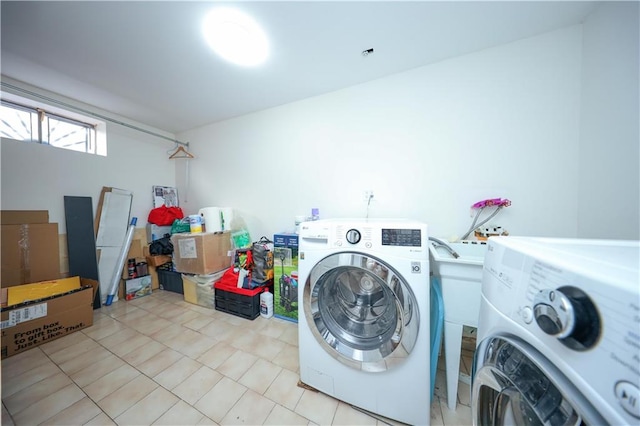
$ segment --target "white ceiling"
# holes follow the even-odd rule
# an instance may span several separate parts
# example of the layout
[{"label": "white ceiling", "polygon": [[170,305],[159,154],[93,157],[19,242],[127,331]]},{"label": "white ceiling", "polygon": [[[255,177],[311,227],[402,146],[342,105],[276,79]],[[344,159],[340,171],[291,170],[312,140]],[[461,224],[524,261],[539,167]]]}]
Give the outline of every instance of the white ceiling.
[{"label": "white ceiling", "polygon": [[[235,6],[250,14],[262,25],[270,40],[271,55],[266,64],[256,68],[243,68],[224,62],[209,49],[200,33],[200,22],[207,11],[221,2],[185,1],[70,1],[1,1],[1,70],[4,75],[172,133],[176,133],[218,121],[325,93],[417,67],[579,23],[597,6],[597,2],[515,1],[396,1],[350,2],[280,1],[233,2]],[[360,52],[373,47],[374,53],[364,58]]]}]

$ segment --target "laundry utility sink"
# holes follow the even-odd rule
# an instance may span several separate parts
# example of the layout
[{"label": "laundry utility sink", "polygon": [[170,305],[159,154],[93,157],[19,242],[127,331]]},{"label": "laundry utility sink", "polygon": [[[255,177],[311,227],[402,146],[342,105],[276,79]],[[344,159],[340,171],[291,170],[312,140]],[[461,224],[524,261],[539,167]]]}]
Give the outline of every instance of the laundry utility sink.
[{"label": "laundry utility sink", "polygon": [[448,251],[442,245],[432,241],[430,244],[430,254],[433,258],[431,259],[440,262],[447,262],[453,260],[457,263],[472,264],[480,262],[482,265],[487,248],[487,241],[466,241],[446,244],[461,256],[457,259]]},{"label": "laundry utility sink", "polygon": [[[455,320],[466,325],[477,326],[483,265],[487,246],[485,242],[477,242],[446,243],[447,245],[460,256],[456,258],[443,245],[433,242],[429,244],[430,256],[430,266],[434,275],[440,277],[445,305],[447,308],[447,293],[456,299],[454,312],[450,307],[449,312],[445,312],[445,319]],[[477,310],[469,309],[473,306],[477,306]]]},{"label": "laundry utility sink", "polygon": [[[444,308],[444,344],[446,359],[447,397],[449,409],[455,410],[456,405],[457,387],[459,378],[468,384],[470,381],[469,376],[459,376],[459,367],[463,326],[478,327],[484,258],[487,248],[486,242],[469,241],[465,242],[441,244],[437,242],[430,242],[429,246],[430,254],[430,267],[434,276],[439,277],[441,285]],[[457,253],[457,259],[450,251]]]}]

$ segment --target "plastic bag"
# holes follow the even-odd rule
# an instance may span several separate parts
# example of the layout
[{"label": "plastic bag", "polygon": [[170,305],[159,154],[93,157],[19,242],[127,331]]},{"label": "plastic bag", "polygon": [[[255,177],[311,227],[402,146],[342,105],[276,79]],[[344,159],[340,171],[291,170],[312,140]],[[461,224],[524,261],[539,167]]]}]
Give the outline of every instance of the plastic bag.
[{"label": "plastic bag", "polygon": [[237,283],[239,274],[239,270],[234,270],[234,268],[228,268],[224,273],[218,283],[221,288],[237,288]]},{"label": "plastic bag", "polygon": [[169,226],[173,224],[176,219],[180,219],[184,218],[184,213],[180,207],[167,207],[163,204],[161,207],[155,208],[150,211],[148,218],[148,222],[160,226]]},{"label": "plastic bag", "polygon": [[174,248],[170,238],[170,234],[165,234],[163,238],[158,239],[152,242],[149,247],[149,253],[152,255],[170,255],[174,252]]},{"label": "plastic bag", "polygon": [[186,219],[177,219],[172,223],[171,234],[190,232],[190,224],[188,218],[184,218]]},{"label": "plastic bag", "polygon": [[246,248],[250,248],[252,244],[251,245],[251,240],[250,235],[248,231],[244,229],[240,230],[231,232],[231,238],[232,244],[234,249]]}]

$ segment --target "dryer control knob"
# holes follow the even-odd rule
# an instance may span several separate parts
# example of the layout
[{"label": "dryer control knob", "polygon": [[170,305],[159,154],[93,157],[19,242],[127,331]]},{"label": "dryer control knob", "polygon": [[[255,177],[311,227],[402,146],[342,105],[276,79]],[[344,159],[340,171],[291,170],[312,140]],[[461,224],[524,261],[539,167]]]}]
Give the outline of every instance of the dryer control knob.
[{"label": "dryer control knob", "polygon": [[549,289],[541,290],[534,298],[533,314],[536,322],[544,333],[557,337],[565,345],[576,350],[585,350],[593,346],[596,342],[600,333],[600,320],[596,307],[583,291],[575,287],[566,286],[555,289]]},{"label": "dryer control knob", "polygon": [[359,231],[355,229],[350,229],[346,234],[346,240],[351,244],[357,244],[361,239],[361,235]]},{"label": "dryer control knob", "polygon": [[561,338],[566,337],[572,332],[575,318],[571,301],[560,291],[547,289],[539,292],[534,299],[534,318],[541,329],[547,334]]}]

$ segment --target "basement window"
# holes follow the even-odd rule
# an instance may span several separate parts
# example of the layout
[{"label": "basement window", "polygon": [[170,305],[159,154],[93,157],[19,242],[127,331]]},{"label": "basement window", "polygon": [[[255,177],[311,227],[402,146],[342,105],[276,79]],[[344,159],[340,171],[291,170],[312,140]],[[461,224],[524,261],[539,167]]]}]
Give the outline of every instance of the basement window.
[{"label": "basement window", "polygon": [[106,150],[105,123],[68,111],[53,107],[34,103],[26,99],[15,97],[6,100],[3,95],[0,107],[0,137],[27,142],[35,142],[59,148],[75,151],[106,156]]}]

